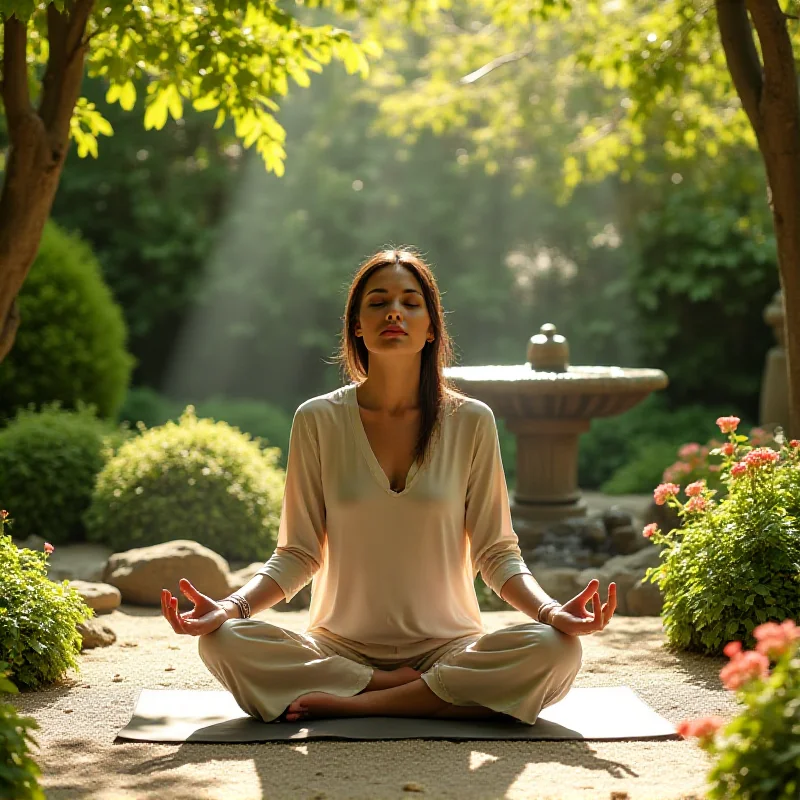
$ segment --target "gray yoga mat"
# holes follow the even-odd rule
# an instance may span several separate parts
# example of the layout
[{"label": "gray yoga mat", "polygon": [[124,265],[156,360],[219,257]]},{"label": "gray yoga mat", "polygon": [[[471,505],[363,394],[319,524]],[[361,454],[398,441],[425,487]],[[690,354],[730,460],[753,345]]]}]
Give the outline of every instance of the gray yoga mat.
[{"label": "gray yoga mat", "polygon": [[227,691],[171,690],[141,690],[130,722],[118,734],[119,738],[136,741],[161,742],[222,742],[293,741],[311,739],[383,740],[416,738],[458,740],[530,739],[555,740],[601,740],[676,737],[675,727],[651,708],[628,687],[573,688],[564,699],[542,711],[536,723],[532,726],[516,721],[453,720],[389,717],[365,717],[265,723],[248,716]]}]

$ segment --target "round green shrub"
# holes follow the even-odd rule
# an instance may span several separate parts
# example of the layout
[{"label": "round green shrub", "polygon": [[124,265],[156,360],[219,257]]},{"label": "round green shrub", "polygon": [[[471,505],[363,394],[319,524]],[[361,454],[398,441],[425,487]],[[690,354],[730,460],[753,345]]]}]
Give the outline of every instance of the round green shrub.
[{"label": "round green shrub", "polygon": [[92,409],[81,406],[75,411],[63,410],[56,404],[37,411],[32,409],[20,410],[8,426],[0,430],[0,507],[14,508],[14,536],[21,540],[32,534],[43,537],[55,544],[85,540],[85,534],[82,517],[90,503],[96,477],[104,465],[110,451],[124,440],[127,434],[96,418]]},{"label": "round green shrub", "polygon": [[10,665],[12,681],[21,689],[35,689],[63,678],[68,669],[79,669],[77,657],[81,647],[81,636],[75,625],[93,617],[94,613],[68,581],[57,583],[47,578],[47,553],[23,548],[19,549],[4,530],[5,520],[0,519],[0,599],[0,659]]},{"label": "round green shrub", "polygon": [[79,401],[94,405],[102,417],[113,418],[122,402],[134,362],[125,347],[126,329],[121,311],[102,278],[99,265],[87,243],[49,222],[46,226],[38,254],[17,300],[22,321],[12,350],[3,362],[0,377],[0,417],[10,418],[17,408],[60,401],[65,407],[76,407]]},{"label": "round green shrub", "polygon": [[[0,798],[14,798],[14,800],[45,800],[45,795],[38,782],[42,772],[30,754],[30,744],[39,746],[31,732],[38,729],[39,725],[33,718],[21,717],[15,708],[11,704],[0,703]],[[18,689],[7,677],[10,671],[6,662],[0,661],[0,695],[7,693],[18,693]]]},{"label": "round green shrub", "polygon": [[[194,404],[199,417],[225,422],[241,431],[261,440],[261,445],[276,447],[280,450],[279,463],[285,467],[292,421],[292,416],[277,406],[257,400],[235,399],[216,397]],[[141,422],[148,428],[165,424],[168,420],[177,421],[181,413],[181,405],[148,387],[137,387],[129,390],[118,416],[119,420],[135,425]]]},{"label": "round green shrub", "polygon": [[210,548],[230,560],[259,560],[268,558],[276,545],[284,483],[284,473],[277,463],[277,449],[261,447],[258,441],[224,423],[198,418],[190,405],[178,421],[148,430],[124,443],[99,474],[91,504],[85,517],[88,538],[121,550],[179,539],[192,539]]}]

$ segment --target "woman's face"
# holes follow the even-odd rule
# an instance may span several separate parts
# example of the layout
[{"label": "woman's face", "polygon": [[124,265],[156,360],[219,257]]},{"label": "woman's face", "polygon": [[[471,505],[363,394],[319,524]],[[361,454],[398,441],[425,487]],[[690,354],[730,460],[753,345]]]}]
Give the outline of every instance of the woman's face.
[{"label": "woman's face", "polygon": [[400,265],[391,265],[376,270],[370,277],[365,286],[361,301],[358,320],[355,331],[357,336],[362,336],[366,347],[373,354],[392,352],[413,353],[422,351],[427,341],[432,341],[434,334],[421,286],[412,272]]}]

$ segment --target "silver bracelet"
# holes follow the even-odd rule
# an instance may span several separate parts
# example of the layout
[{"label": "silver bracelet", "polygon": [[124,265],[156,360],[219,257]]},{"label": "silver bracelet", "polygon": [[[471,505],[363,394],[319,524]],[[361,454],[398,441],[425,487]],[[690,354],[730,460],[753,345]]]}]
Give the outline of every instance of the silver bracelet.
[{"label": "silver bracelet", "polygon": [[551,600],[542,604],[539,608],[537,612],[536,621],[545,624],[550,624],[542,619],[542,614],[543,610],[554,609],[562,604],[555,600]]}]

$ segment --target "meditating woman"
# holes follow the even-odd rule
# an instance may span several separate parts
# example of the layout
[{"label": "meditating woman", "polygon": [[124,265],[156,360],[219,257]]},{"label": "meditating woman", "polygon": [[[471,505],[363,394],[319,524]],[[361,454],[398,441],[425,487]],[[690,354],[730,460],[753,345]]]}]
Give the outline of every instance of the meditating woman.
[{"label": "meditating woman", "polygon": [[[613,583],[602,607],[596,579],[564,606],[545,594],[522,559],[511,517],[494,416],[489,406],[449,388],[443,372],[452,356],[439,291],[430,269],[418,254],[403,249],[378,252],[361,266],[350,286],[340,356],[352,383],[303,403],[296,411],[291,432],[282,512],[276,551],[240,592],[212,601],[183,578],[179,589],[195,604],[192,611],[178,614],[176,597],[163,590],[162,611],[176,633],[199,636],[199,657],[248,714],[264,721],[375,715],[450,718],[511,717],[532,725],[543,708],[566,696],[582,663],[579,635],[603,630],[615,612],[616,588]],[[490,633],[484,632],[473,582],[478,570],[489,588],[532,620]],[[307,632],[297,633],[249,616],[293,596],[313,578]]]}]

